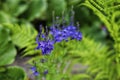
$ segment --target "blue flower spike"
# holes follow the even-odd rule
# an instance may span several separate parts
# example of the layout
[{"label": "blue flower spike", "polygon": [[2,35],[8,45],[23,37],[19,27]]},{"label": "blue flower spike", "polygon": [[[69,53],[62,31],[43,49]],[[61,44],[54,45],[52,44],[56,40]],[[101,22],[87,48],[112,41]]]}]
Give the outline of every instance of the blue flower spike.
[{"label": "blue flower spike", "polygon": [[[57,43],[58,43],[64,40],[67,42],[68,42],[70,38],[72,40],[74,39],[79,41],[82,40],[82,34],[83,33],[79,32],[79,23],[77,23],[77,28],[74,24],[74,19],[75,11],[74,13],[73,8],[72,6],[71,12],[70,23],[69,25],[65,25],[65,20],[63,15],[62,20],[63,18],[62,24],[63,22],[62,27],[59,22],[59,16],[58,18],[57,16],[55,21],[54,12],[53,13],[53,23],[51,27],[50,26],[50,31],[48,31],[48,27],[44,27],[47,29],[45,31],[47,32],[42,33],[42,27],[41,29],[40,27],[41,31],[40,29],[41,32],[39,33],[39,37],[37,37],[36,41],[38,45],[36,48],[37,49],[41,49],[41,51],[43,55],[50,54],[54,48],[54,44]],[[40,37],[41,37],[44,38],[40,41],[39,40]],[[53,36],[52,37],[52,40],[51,37],[49,35]]]},{"label": "blue flower spike", "polygon": [[[47,26],[46,26],[44,31],[42,31],[43,28],[42,27],[44,26],[40,25],[40,31],[36,38],[36,42],[38,45],[36,48],[36,49],[41,50],[42,55],[49,55],[52,51],[54,48],[54,44],[59,43],[63,41],[69,42],[67,41],[71,40],[75,40],[79,41],[82,40],[82,34],[79,30],[79,26],[80,26],[78,22],[76,27],[74,24],[74,18],[75,12],[73,11],[73,7],[72,7],[70,20],[70,24],[69,25],[65,25],[65,19],[63,14],[62,19],[62,24],[59,23],[60,19],[59,21],[59,16],[58,18],[57,16],[55,21],[54,12],[53,13],[53,23],[49,29],[48,28]],[[34,75],[37,76],[39,75],[39,73],[34,65],[32,68],[31,66],[31,69]],[[45,71],[41,73],[44,75],[47,75],[48,74],[48,70],[43,70]],[[45,59],[41,59],[40,62],[43,63],[47,61]]]}]

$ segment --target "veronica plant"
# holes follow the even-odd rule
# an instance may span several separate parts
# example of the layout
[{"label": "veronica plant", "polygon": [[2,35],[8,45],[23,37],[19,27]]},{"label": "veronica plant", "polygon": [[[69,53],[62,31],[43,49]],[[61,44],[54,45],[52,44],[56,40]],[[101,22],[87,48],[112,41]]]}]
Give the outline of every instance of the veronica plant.
[{"label": "veronica plant", "polygon": [[[58,25],[60,24],[54,24],[54,22],[51,28],[50,27],[50,31],[49,33],[47,28],[46,27],[46,32],[44,33],[42,33],[42,26],[40,26],[40,32],[37,37],[36,40],[36,42],[38,45],[36,49],[41,49],[42,50],[42,54],[48,54],[52,51],[54,47],[53,46],[55,43],[63,41],[63,40],[68,41],[68,39],[72,40],[71,39],[81,40],[82,38],[82,33],[78,31],[76,27],[75,27],[72,19],[74,18],[74,13],[72,10],[72,15],[70,24],[67,26],[63,25],[62,28],[60,28],[61,26]],[[53,36],[52,37],[52,39],[50,39],[49,35]],[[39,39],[41,36],[42,40],[40,42]]]},{"label": "veronica plant", "polygon": [[[63,57],[66,54],[61,54],[60,56],[60,52],[56,54],[49,54],[54,52],[52,52],[54,49],[54,45],[59,43],[71,41],[69,40],[75,40],[80,41],[82,38],[82,33],[80,32],[79,31],[75,25],[74,27],[74,13],[72,10],[71,20],[69,25],[65,25],[63,24],[59,25],[57,17],[55,21],[54,22],[54,17],[53,20],[53,24],[50,28],[50,29],[47,28],[47,26],[44,30],[41,25],[40,27],[40,31],[37,37],[36,38],[36,43],[39,45],[35,48],[38,49],[40,49],[42,53],[42,58],[40,58],[34,59],[34,64],[33,62],[34,66],[31,69],[34,75],[38,77],[39,78],[43,78],[43,77],[47,79],[45,80],[49,80],[52,79],[56,77],[56,80],[61,80],[63,77],[65,80],[65,72],[67,72],[63,69],[65,68],[66,70],[65,64],[66,66],[66,61],[60,61],[60,60],[64,60]],[[59,65],[64,65],[60,68]],[[64,49],[62,53],[65,53]],[[64,17],[63,20],[64,22]],[[57,58],[56,56],[57,54]],[[60,63],[62,62],[62,64]],[[60,59],[61,58],[63,59]]]}]

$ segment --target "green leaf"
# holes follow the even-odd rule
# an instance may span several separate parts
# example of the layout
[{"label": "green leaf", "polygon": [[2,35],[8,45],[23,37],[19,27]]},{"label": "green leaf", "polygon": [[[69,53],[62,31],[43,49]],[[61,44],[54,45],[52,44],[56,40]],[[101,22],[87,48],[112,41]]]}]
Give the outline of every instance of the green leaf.
[{"label": "green leaf", "polygon": [[120,77],[120,64],[118,62],[117,64],[117,72]]},{"label": "green leaf", "polygon": [[9,30],[4,28],[1,26],[0,27],[0,43],[1,47],[0,45],[1,48],[2,44],[8,43],[9,39],[10,41]]},{"label": "green leaf", "polygon": [[7,71],[1,72],[0,73],[0,80],[27,80],[27,75],[26,75],[24,70],[20,67],[16,66],[12,66],[10,67],[9,67],[5,70]]},{"label": "green leaf", "polygon": [[15,7],[19,4],[20,0],[6,0],[6,5],[10,6],[9,7],[9,9],[13,10],[15,8],[17,8]]},{"label": "green leaf", "polygon": [[7,13],[8,13],[12,16],[16,17],[20,15],[22,13],[28,8],[28,4],[26,3],[24,2],[26,1],[16,0],[6,0],[6,2],[4,4],[3,10]]},{"label": "green leaf", "polygon": [[87,79],[91,79],[91,77],[87,74],[81,73],[83,74],[77,74],[72,77],[72,80],[76,80]]},{"label": "green leaf", "polygon": [[16,50],[13,44],[9,41],[10,39],[9,31],[4,28],[0,27],[0,66],[4,66],[5,65],[10,64],[14,61],[16,54]]},{"label": "green leaf", "polygon": [[[8,43],[7,45],[5,45],[5,47],[0,47],[1,48],[3,49],[3,52],[2,53],[0,52],[0,60],[1,62],[0,62],[0,66],[7,65],[7,64],[10,64],[13,63],[14,60],[16,55],[16,50],[14,46],[12,43]],[[1,51],[1,50],[0,51]]]},{"label": "green leaf", "polygon": [[6,23],[16,22],[17,20],[16,19],[12,17],[8,14],[2,11],[0,11],[0,23],[3,23],[1,24]]},{"label": "green leaf", "polygon": [[0,72],[4,72],[6,69],[6,68],[2,66],[1,68],[0,66]]},{"label": "green leaf", "polygon": [[28,5],[26,4],[22,4],[24,5],[19,5],[16,9],[14,13],[14,17],[15,15],[16,17],[23,13],[26,9],[27,11]]},{"label": "green leaf", "polygon": [[102,71],[100,72],[95,76],[95,80],[103,79],[107,79],[109,77],[105,74],[104,70],[102,73]]},{"label": "green leaf", "polygon": [[47,8],[47,1],[45,0],[32,0],[30,3],[28,8],[26,12],[25,11],[26,15],[25,13],[27,19],[30,21],[31,21],[36,18],[42,17],[42,16],[45,12]]},{"label": "green leaf", "polygon": [[83,0],[67,0],[67,2],[71,5],[77,4],[78,3],[82,1]]},{"label": "green leaf", "polygon": [[49,2],[48,7],[47,13],[50,13],[48,15],[51,20],[53,10],[55,12],[55,16],[61,16],[62,12],[65,11],[66,7],[67,9],[67,4],[65,0],[49,0],[48,4]]},{"label": "green leaf", "polygon": [[[80,4],[83,5],[93,10],[96,15],[102,20],[100,21],[103,21],[106,26],[109,32],[110,30],[110,33],[112,29],[111,26],[108,16],[105,16],[108,14],[106,12],[108,11],[104,11],[104,8],[98,4],[97,3],[96,1],[92,0],[85,0],[85,3]],[[98,2],[99,2],[99,1],[98,0]],[[103,4],[102,3],[102,5],[103,5]]]}]

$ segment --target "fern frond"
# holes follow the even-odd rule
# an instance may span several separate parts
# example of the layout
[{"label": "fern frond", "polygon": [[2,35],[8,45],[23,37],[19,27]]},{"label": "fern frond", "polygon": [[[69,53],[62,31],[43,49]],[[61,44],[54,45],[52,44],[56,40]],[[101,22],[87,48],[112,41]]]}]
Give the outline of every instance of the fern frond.
[{"label": "fern frond", "polygon": [[[114,45],[114,50],[110,50],[113,52],[108,51],[107,53],[106,51],[104,52],[99,51],[95,52],[94,51],[90,53],[94,53],[92,54],[87,54],[86,57],[84,56],[83,55],[85,61],[88,61],[86,60],[85,59],[86,58],[90,60],[87,62],[90,62],[90,68],[91,66],[94,67],[89,70],[92,71],[92,70],[100,67],[102,69],[99,71],[98,72],[98,76],[100,75],[102,77],[105,75],[107,76],[107,78],[103,80],[109,79],[107,80],[118,80],[120,79],[120,75],[119,71],[117,67],[117,65],[120,65],[120,13],[119,8],[120,10],[120,4],[119,6],[120,1],[118,0],[85,0],[85,1],[82,5],[86,6],[94,11],[94,12],[101,20],[105,24],[107,28],[110,33],[110,36],[113,38],[114,42],[113,47]],[[101,78],[96,75],[96,80],[101,79]],[[104,74],[103,75],[103,76],[99,72],[100,72],[102,71],[106,73]],[[92,56],[95,58],[90,58],[90,56]],[[97,64],[98,62],[99,64],[99,65]],[[104,51],[103,49],[102,51]],[[95,55],[96,54],[98,55]],[[92,64],[93,63],[95,64]]]},{"label": "fern frond", "polygon": [[98,17],[102,19],[101,20],[106,24],[104,25],[108,25],[105,27],[108,27],[108,30],[111,31],[112,29],[108,26],[111,26],[109,19],[107,18],[105,13],[104,12],[103,14],[104,10],[101,11],[95,7],[93,6],[96,6],[92,4],[87,0],[85,2],[85,3],[80,4],[86,6],[89,8],[93,10],[95,14],[99,14]]},{"label": "fern frond", "polygon": [[24,56],[27,55],[33,55],[37,52],[39,51],[35,51],[35,47],[38,45],[34,43],[37,43],[35,41],[36,35],[37,37],[37,32],[32,26],[20,25],[14,24],[16,25],[9,24],[5,24],[5,27],[9,28],[11,32],[11,37],[12,41],[14,44],[15,45],[19,47],[20,49],[25,48],[24,52],[23,50]]},{"label": "fern frond", "polygon": [[[108,49],[109,47],[106,46],[101,43],[97,42],[95,42],[95,41],[88,38],[84,38],[80,45],[82,45],[82,46],[78,48],[80,48],[84,47],[85,48],[85,52],[84,50],[80,50],[79,53],[81,59],[80,60],[85,64],[89,66],[87,70],[87,73],[94,77],[95,80],[102,79],[104,80],[107,79],[111,80],[110,79],[111,76],[109,76],[111,73],[110,68],[111,70],[114,66],[115,69],[116,65],[113,65],[113,62],[115,55],[112,55],[112,52],[109,52]],[[116,76],[115,72],[114,74],[111,74],[115,76],[114,79],[117,79]]]}]

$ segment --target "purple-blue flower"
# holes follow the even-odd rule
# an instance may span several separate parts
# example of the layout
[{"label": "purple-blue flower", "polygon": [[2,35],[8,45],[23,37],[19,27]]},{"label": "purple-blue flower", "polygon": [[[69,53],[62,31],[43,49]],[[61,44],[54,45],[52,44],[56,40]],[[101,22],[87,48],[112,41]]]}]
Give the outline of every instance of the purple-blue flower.
[{"label": "purple-blue flower", "polygon": [[54,42],[50,40],[46,40],[48,41],[44,41],[44,45],[45,46],[41,47],[42,53],[43,55],[51,53],[51,52],[54,48]]},{"label": "purple-blue flower", "polygon": [[48,70],[45,70],[43,74],[46,75],[48,74]]},{"label": "purple-blue flower", "polygon": [[38,76],[39,74],[39,73],[36,68],[35,66],[34,66],[30,68],[35,76]]},{"label": "purple-blue flower", "polygon": [[[58,42],[60,42],[64,40],[67,42],[68,41],[74,39],[78,40],[78,41],[82,39],[82,33],[78,31],[76,25],[75,27],[73,22],[75,21],[73,19],[74,17],[74,12],[72,11],[71,21],[69,25],[68,26],[64,25],[61,26],[58,22],[59,21],[57,17],[55,24],[53,19],[53,24],[50,28],[50,30],[49,32],[46,26],[45,31],[47,32],[42,33],[42,25],[40,28],[40,32],[37,37],[36,40],[36,41],[38,45],[36,48],[37,49],[41,49],[43,55],[48,54],[52,53],[51,52],[54,48],[54,44]],[[41,38],[43,39],[39,41],[40,38]]]},{"label": "purple-blue flower", "polygon": [[[71,17],[71,21],[69,25],[65,25],[65,24],[60,25],[58,22],[59,21],[57,17],[57,19],[55,23],[50,27],[50,29],[49,31],[47,27],[46,26],[43,32],[42,29],[43,29],[41,25],[40,27],[40,31],[37,37],[36,38],[36,43],[38,44],[36,48],[37,49],[41,50],[42,54],[42,55],[46,55],[51,53],[54,48],[54,44],[57,43],[62,42],[63,40],[67,42],[67,41],[75,39],[74,40],[80,41],[82,38],[82,34],[79,30],[78,32],[79,28],[78,30],[78,24],[77,27],[73,24],[74,21],[73,20],[74,16],[72,15]],[[40,74],[39,73],[36,68],[37,67],[32,66],[34,67],[31,67],[31,70],[34,72],[32,73],[36,76]],[[48,74],[48,70],[45,70],[41,73],[44,75]],[[46,62],[45,59],[41,59],[40,62],[42,63]],[[72,12],[72,14],[75,14],[73,12]]]},{"label": "purple-blue flower", "polygon": [[39,72],[35,71],[33,74],[36,76],[40,75],[39,74]]},{"label": "purple-blue flower", "polygon": [[[40,32],[36,38],[36,42],[37,42],[38,46],[36,47],[36,49],[41,49],[41,51],[43,55],[51,53],[51,51],[53,50],[54,47],[54,41],[49,39],[49,37],[48,34],[46,34],[46,33],[48,33],[47,31],[46,33],[42,33]],[[39,40],[40,38],[42,38],[42,40]],[[46,34],[46,35],[45,34]]]},{"label": "purple-blue flower", "polygon": [[34,66],[30,68],[33,72],[36,71],[36,67]]},{"label": "purple-blue flower", "polygon": [[76,31],[78,29],[74,26],[70,25],[71,26],[67,26],[66,29],[69,31]]},{"label": "purple-blue flower", "polygon": [[82,39],[82,33],[78,32],[76,32],[71,36],[73,39],[80,40]]},{"label": "purple-blue flower", "polygon": [[53,51],[54,45],[54,41],[48,40],[44,40],[46,41],[40,41],[39,40],[38,45],[36,49],[41,49],[43,55],[51,53],[52,49]]},{"label": "purple-blue flower", "polygon": [[56,42],[60,42],[64,40],[68,41],[69,38],[79,40],[83,39],[82,38],[82,33],[78,32],[76,27],[74,26],[66,26],[68,27],[64,27],[63,30],[53,30],[55,31],[51,33],[53,33],[53,37],[55,41]]}]

